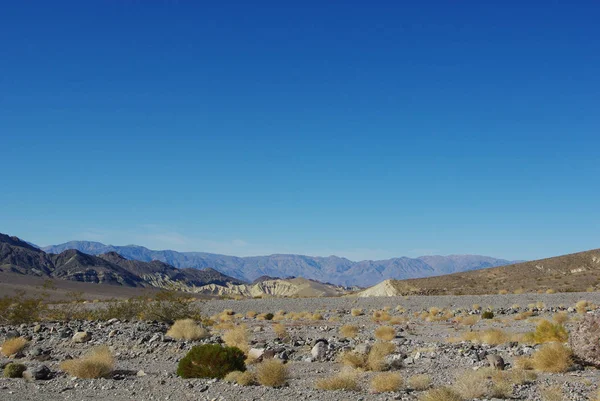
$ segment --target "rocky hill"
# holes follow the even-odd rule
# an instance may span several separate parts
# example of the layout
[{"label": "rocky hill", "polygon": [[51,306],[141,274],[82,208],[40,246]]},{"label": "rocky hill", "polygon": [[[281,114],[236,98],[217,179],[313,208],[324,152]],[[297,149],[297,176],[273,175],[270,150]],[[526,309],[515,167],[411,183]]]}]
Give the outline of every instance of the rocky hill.
[{"label": "rocky hill", "polygon": [[452,274],[448,275],[419,279],[397,280],[387,280],[363,291],[359,292],[357,296],[394,296],[411,294],[434,295],[463,295],[494,294],[508,292],[574,292],[592,290],[597,291],[600,287],[600,249],[588,251],[487,269]]},{"label": "rocky hill", "polygon": [[84,253],[74,249],[69,249],[57,254],[47,253],[16,237],[0,234],[0,272],[11,273],[61,279],[80,282],[109,284],[133,287],[151,287],[173,289],[195,292],[197,288],[207,285],[225,286],[230,285],[242,285],[242,281],[225,275],[213,269],[178,269],[165,263],[158,261],[145,262],[127,259],[114,252],[97,256]]},{"label": "rocky hill", "polygon": [[280,254],[266,256],[238,257],[199,252],[178,252],[170,250],[155,251],[136,245],[120,246],[106,245],[97,242],[81,241],[73,241],[43,248],[46,252],[59,253],[69,249],[76,249],[82,252],[97,255],[115,252],[128,259],[148,262],[158,260],[178,268],[213,268],[227,275],[246,281],[251,282],[262,276],[283,277],[304,277],[315,280],[348,286],[370,286],[387,279],[402,279],[428,277],[505,265],[512,263],[511,261],[484,256],[472,255],[426,256],[418,258],[402,257],[376,261],[369,260],[357,262],[336,256],[316,257],[300,255]]}]

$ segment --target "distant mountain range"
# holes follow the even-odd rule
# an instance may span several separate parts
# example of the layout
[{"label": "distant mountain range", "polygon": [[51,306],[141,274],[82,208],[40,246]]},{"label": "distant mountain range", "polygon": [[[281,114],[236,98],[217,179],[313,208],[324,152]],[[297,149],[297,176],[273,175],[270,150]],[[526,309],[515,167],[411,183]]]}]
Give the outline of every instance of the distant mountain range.
[{"label": "distant mountain range", "polygon": [[160,261],[146,261],[129,260],[114,252],[108,252],[97,256],[84,253],[75,249],[68,249],[56,254],[48,253],[16,237],[0,234],[0,272],[12,273],[83,282],[121,285],[132,287],[152,287],[193,291],[198,287],[213,285],[225,286],[243,284],[242,281],[225,275],[213,269],[179,269]]},{"label": "distant mountain range", "polygon": [[338,285],[368,287],[387,279],[403,279],[428,277],[506,265],[518,262],[484,256],[474,255],[426,256],[416,258],[401,257],[385,260],[373,261],[369,260],[357,262],[336,256],[322,257],[314,257],[301,255],[279,254],[266,256],[238,257],[200,252],[179,252],[171,250],[158,251],[135,245],[121,246],[106,245],[98,242],[82,241],[73,241],[62,244],[43,247],[44,252],[56,254],[70,250],[76,250],[85,254],[96,255],[115,253],[125,258],[144,262],[159,261],[177,268],[213,268],[225,275],[249,282],[253,281],[263,276],[288,277],[300,277]]}]

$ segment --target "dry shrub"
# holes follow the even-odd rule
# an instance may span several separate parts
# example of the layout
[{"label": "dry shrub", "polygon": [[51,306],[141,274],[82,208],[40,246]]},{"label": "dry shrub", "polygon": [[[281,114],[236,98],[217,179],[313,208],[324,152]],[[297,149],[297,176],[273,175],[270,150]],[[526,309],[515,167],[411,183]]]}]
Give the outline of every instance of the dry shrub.
[{"label": "dry shrub", "polygon": [[541,320],[536,327],[535,331],[526,335],[526,340],[538,344],[550,342],[566,342],[568,338],[568,334],[566,330],[562,325],[558,324],[554,324],[547,320]]},{"label": "dry shrub", "polygon": [[439,388],[430,390],[423,394],[418,400],[421,401],[463,401],[462,397],[452,389],[448,387],[441,387]]},{"label": "dry shrub", "polygon": [[391,317],[387,311],[380,311],[376,310],[375,312],[374,310],[372,317],[372,321],[377,322],[383,321],[387,321],[391,320]]},{"label": "dry shrub", "polygon": [[502,290],[499,290],[498,294],[501,295],[506,295],[510,292],[509,291],[505,289],[500,289]]},{"label": "dry shrub", "polygon": [[222,337],[223,340],[226,345],[232,347],[236,347],[246,354],[250,348],[249,343],[247,330],[245,325],[239,325],[229,329],[225,331]]},{"label": "dry shrub", "polygon": [[11,355],[15,354],[23,350],[26,346],[28,342],[25,338],[21,337],[15,337],[17,338],[12,338],[5,341],[2,345],[1,350],[2,354],[7,357]]},{"label": "dry shrub", "polygon": [[555,290],[551,288],[550,288],[546,290],[546,294],[552,294],[556,293],[556,290]]},{"label": "dry shrub", "polygon": [[356,352],[345,352],[340,355],[340,361],[344,366],[348,366],[355,369],[363,369],[367,368],[367,355],[363,355]]},{"label": "dry shrub", "polygon": [[562,390],[560,386],[551,386],[543,389],[541,391],[542,400],[545,401],[562,401],[563,399],[563,394]]},{"label": "dry shrub", "polygon": [[358,382],[358,372],[350,370],[344,370],[336,375],[318,380],[317,379],[316,386],[317,389],[326,390],[336,390],[355,391],[359,391],[360,389]]},{"label": "dry shrub", "polygon": [[378,339],[386,341],[390,341],[395,338],[396,334],[396,332],[394,328],[390,326],[380,326],[382,327],[378,327],[375,331],[375,337]]},{"label": "dry shrub", "polygon": [[409,320],[408,319],[404,317],[392,317],[389,322],[389,324],[393,325],[397,325],[405,323]]},{"label": "dry shrub", "polygon": [[569,319],[568,313],[564,312],[559,312],[555,314],[554,313],[553,318],[554,322],[560,325],[564,325]]},{"label": "dry shrub", "polygon": [[514,290],[513,293],[519,295],[517,294],[522,294],[526,291],[522,288],[521,288]]},{"label": "dry shrub", "polygon": [[462,325],[468,326],[472,326],[476,324],[479,320],[479,316],[478,318],[476,315],[471,315],[463,317],[457,321]]},{"label": "dry shrub", "polygon": [[381,371],[385,368],[384,359],[386,356],[394,352],[396,348],[394,344],[387,342],[376,342],[371,348],[367,358],[367,366],[370,370],[377,371]]},{"label": "dry shrub", "polygon": [[483,398],[487,391],[487,384],[485,374],[481,371],[467,371],[455,381],[452,389],[464,399]]},{"label": "dry shrub", "polygon": [[359,329],[358,326],[350,325],[344,325],[340,327],[339,331],[340,335],[346,338],[353,338],[357,337],[359,333]]},{"label": "dry shrub", "polygon": [[525,320],[533,316],[533,312],[529,311],[527,311],[525,312],[519,313],[515,315],[514,320],[516,321]]},{"label": "dry shrub", "polygon": [[255,311],[249,311],[246,313],[246,317],[250,319],[254,318],[259,314]]},{"label": "dry shrub", "polygon": [[84,379],[91,379],[105,377],[109,375],[114,370],[114,358],[110,350],[107,346],[101,346],[93,349],[81,358],[69,360],[66,360],[60,363],[60,369],[64,371],[72,376]]},{"label": "dry shrub", "polygon": [[255,376],[252,372],[248,371],[243,372],[239,371],[233,371],[227,374],[223,380],[227,382],[233,383],[237,383],[239,385],[243,386],[247,386],[254,385],[256,382]]},{"label": "dry shrub", "polygon": [[287,366],[283,364],[280,360],[274,359],[269,359],[260,363],[256,367],[256,379],[259,384],[270,387],[280,387],[285,384],[288,376],[288,371]]},{"label": "dry shrub", "polygon": [[173,325],[167,332],[166,335],[174,339],[181,340],[187,340],[191,341],[206,338],[210,335],[207,330],[197,325],[195,321],[191,319],[185,319],[183,320],[177,320]]},{"label": "dry shrub", "polygon": [[512,383],[519,385],[527,384],[530,383],[534,383],[537,378],[537,374],[531,370],[527,370],[515,368],[509,371],[509,377]]},{"label": "dry shrub", "polygon": [[408,379],[408,384],[411,389],[418,391],[423,391],[429,388],[431,384],[432,381],[430,376],[425,374],[419,374],[413,376]]},{"label": "dry shrub", "polygon": [[290,337],[285,326],[285,325],[279,323],[272,326],[275,333],[278,338],[282,340],[288,340]]},{"label": "dry shrub", "polygon": [[510,336],[502,330],[498,329],[486,329],[488,330],[479,331],[465,332],[462,337],[465,341],[469,341],[473,342],[486,344],[491,345],[499,345],[507,342],[510,340]]},{"label": "dry shrub", "polygon": [[572,351],[560,343],[550,343],[545,345],[533,354],[532,360],[534,368],[539,371],[551,373],[559,373],[566,372],[572,364]]},{"label": "dry shrub", "polygon": [[311,321],[312,320],[317,321],[322,320],[324,319],[322,314],[320,313],[315,313],[310,316]]},{"label": "dry shrub", "polygon": [[520,370],[528,370],[526,371],[532,370],[535,368],[533,363],[533,359],[529,357],[521,356],[520,357],[516,357],[514,360],[514,367]]},{"label": "dry shrub", "polygon": [[588,310],[589,302],[585,300],[579,300],[575,305],[575,306],[577,313],[581,314],[585,314]]},{"label": "dry shrub", "polygon": [[478,304],[473,304],[472,307],[473,310],[480,310],[482,309],[480,305]]},{"label": "dry shrub", "polygon": [[374,376],[371,381],[371,390],[376,393],[391,392],[399,391],[403,384],[403,379],[399,374],[390,372],[386,372],[384,373],[380,373]]},{"label": "dry shrub", "polygon": [[356,308],[351,310],[351,315],[357,317],[355,316],[359,316],[363,315],[363,310],[361,309],[356,309]]}]

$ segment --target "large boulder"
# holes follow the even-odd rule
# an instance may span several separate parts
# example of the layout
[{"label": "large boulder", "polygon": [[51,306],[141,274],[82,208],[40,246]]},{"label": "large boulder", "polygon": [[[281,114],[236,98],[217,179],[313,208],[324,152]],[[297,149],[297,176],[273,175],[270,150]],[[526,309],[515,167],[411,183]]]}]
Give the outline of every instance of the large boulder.
[{"label": "large boulder", "polygon": [[574,358],[581,364],[600,367],[600,316],[596,316],[588,315],[581,320],[573,329],[570,334],[569,340],[569,344],[573,352]]}]

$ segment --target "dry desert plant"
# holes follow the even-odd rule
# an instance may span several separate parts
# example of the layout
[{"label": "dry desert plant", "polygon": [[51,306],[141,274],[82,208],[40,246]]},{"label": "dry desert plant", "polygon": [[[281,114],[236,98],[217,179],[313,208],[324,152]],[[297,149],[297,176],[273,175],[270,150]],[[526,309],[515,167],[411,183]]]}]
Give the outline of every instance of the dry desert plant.
[{"label": "dry desert plant", "polygon": [[396,330],[393,327],[389,326],[379,326],[375,331],[375,337],[380,340],[389,341],[390,341],[395,338],[396,334]]},{"label": "dry desert plant", "polygon": [[575,305],[575,306],[577,313],[581,314],[585,314],[588,310],[589,302],[585,300],[579,300]]},{"label": "dry desert plant", "polygon": [[359,391],[360,389],[358,382],[358,372],[350,370],[345,370],[335,375],[327,378],[320,379],[316,383],[316,388],[323,390],[338,390],[355,391]]},{"label": "dry desert plant", "polygon": [[2,354],[7,357],[17,353],[24,349],[28,343],[26,339],[22,337],[12,338],[7,340],[2,344],[1,349]]},{"label": "dry desert plant", "polygon": [[568,323],[569,318],[568,314],[565,312],[559,312],[553,315],[553,321],[560,325],[564,325],[567,321]]},{"label": "dry desert plant", "polygon": [[420,374],[412,376],[408,379],[408,384],[411,389],[418,391],[423,391],[429,388],[431,384],[432,381],[430,376],[425,374]]},{"label": "dry desert plant", "polygon": [[482,398],[486,394],[487,388],[486,376],[480,371],[467,371],[457,378],[452,387],[455,392],[460,395],[462,399]]},{"label": "dry desert plant", "polygon": [[356,308],[351,310],[351,315],[357,317],[355,316],[359,316],[363,315],[363,311],[362,309],[358,309]]},{"label": "dry desert plant", "polygon": [[60,369],[74,377],[86,379],[91,379],[105,377],[109,375],[114,370],[114,358],[110,350],[107,346],[101,346],[93,349],[81,358],[69,360],[66,360],[60,363]]},{"label": "dry desert plant", "polygon": [[250,348],[249,343],[247,330],[245,325],[240,325],[231,328],[225,331],[222,337],[223,340],[226,345],[232,347],[236,347],[246,354]]},{"label": "dry desert plant", "polygon": [[359,333],[359,329],[358,326],[352,325],[344,325],[340,327],[339,331],[340,335],[346,338],[353,338],[357,337]]},{"label": "dry desert plant", "polygon": [[344,365],[356,369],[365,369],[367,366],[367,355],[360,354],[356,352],[351,351],[349,352],[345,352],[340,355],[340,362]]},{"label": "dry desert plant", "polygon": [[560,386],[550,386],[541,390],[541,393],[543,401],[562,401],[563,399],[563,394],[562,390]]},{"label": "dry desert plant", "polygon": [[195,321],[191,319],[184,319],[182,320],[177,320],[173,325],[167,332],[166,335],[174,339],[181,340],[186,340],[191,341],[206,338],[210,335],[207,330],[197,325]]},{"label": "dry desert plant", "polygon": [[280,360],[274,359],[269,359],[260,363],[256,367],[256,379],[259,384],[270,387],[280,387],[285,384],[288,376],[288,371],[287,366],[283,364]]},{"label": "dry desert plant", "polygon": [[550,343],[545,345],[533,354],[532,361],[535,370],[551,373],[561,373],[567,371],[572,364],[572,351],[560,343]]},{"label": "dry desert plant", "polygon": [[457,393],[449,387],[441,387],[434,389],[430,390],[423,394],[418,400],[421,401],[463,401],[463,398]]},{"label": "dry desert plant", "polygon": [[284,324],[279,323],[272,326],[275,333],[278,338],[282,340],[288,340],[290,337]]},{"label": "dry desert plant", "polygon": [[568,334],[566,330],[562,325],[558,324],[554,324],[547,320],[541,320],[536,327],[535,331],[526,335],[526,340],[538,344],[550,342],[566,342],[568,338]]},{"label": "dry desert plant", "polygon": [[396,348],[394,344],[387,342],[377,342],[372,346],[367,358],[367,366],[370,370],[375,371],[381,371],[385,368],[384,358],[394,352]]},{"label": "dry desert plant", "polygon": [[249,386],[255,384],[256,381],[255,376],[252,372],[248,371],[240,372],[242,371],[233,371],[227,374],[223,380],[227,382],[233,383],[237,383],[238,385],[245,386]]},{"label": "dry desert plant", "polygon": [[390,372],[386,372],[384,373],[380,373],[374,376],[371,381],[371,388],[373,392],[378,393],[389,392],[393,392],[397,391],[402,387],[403,383],[403,379],[399,374]]}]

